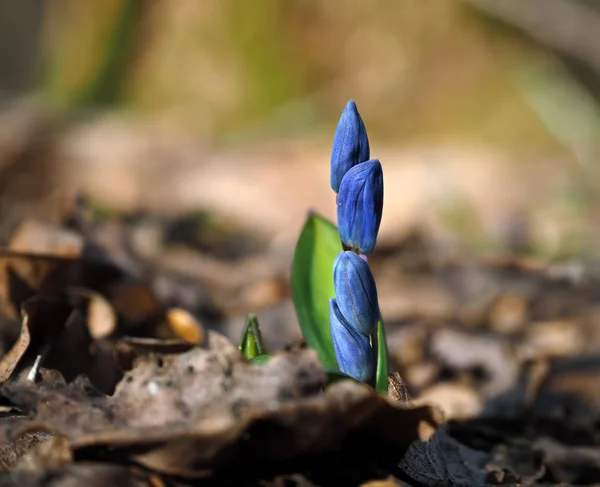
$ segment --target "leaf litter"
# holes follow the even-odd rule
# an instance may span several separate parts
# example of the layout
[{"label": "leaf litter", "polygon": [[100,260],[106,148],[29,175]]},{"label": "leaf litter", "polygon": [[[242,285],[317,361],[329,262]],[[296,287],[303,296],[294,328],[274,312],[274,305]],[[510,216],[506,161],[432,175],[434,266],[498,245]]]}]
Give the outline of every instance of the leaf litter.
[{"label": "leaf litter", "polygon": [[[286,267],[250,244],[246,256],[224,256],[195,241],[187,247],[182,239],[169,237],[173,224],[150,218],[115,218],[92,220],[74,212],[60,226],[30,220],[21,224],[0,254],[0,381],[0,485],[48,486],[85,485],[179,486],[194,485],[398,485],[417,487],[427,485],[592,485],[600,480],[600,358],[600,275],[592,264],[575,270],[567,265],[549,265],[512,257],[475,261],[465,256],[447,258],[419,233],[406,237],[409,243],[375,253],[371,262],[383,290],[393,292],[381,301],[393,304],[393,295],[403,296],[404,305],[383,307],[394,371],[387,400],[354,381],[329,382],[314,352],[299,343],[290,326],[276,316],[261,329],[266,343],[290,343],[263,365],[243,360],[233,336],[225,336],[230,320],[242,320],[243,297],[255,295],[253,280],[239,275],[258,276],[258,286],[286,280]],[[262,308],[249,311],[274,313],[290,296],[285,289],[260,300]],[[165,245],[157,250],[136,247],[149,226]],[[183,267],[179,259],[200,253],[203,258]]]}]

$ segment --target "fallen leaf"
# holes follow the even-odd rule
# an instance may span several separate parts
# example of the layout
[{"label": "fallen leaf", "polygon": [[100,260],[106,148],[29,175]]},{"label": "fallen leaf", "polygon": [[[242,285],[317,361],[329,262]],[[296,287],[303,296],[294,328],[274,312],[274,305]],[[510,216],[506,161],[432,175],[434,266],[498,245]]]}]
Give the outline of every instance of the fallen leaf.
[{"label": "fallen leaf", "polygon": [[399,468],[411,478],[425,485],[454,485],[462,487],[480,487],[486,484],[484,466],[488,456],[484,453],[477,451],[460,444],[450,436],[443,427],[438,428],[437,432],[426,441],[419,441],[412,444],[399,464]]},{"label": "fallen leaf", "polygon": [[356,458],[371,459],[366,462],[395,462],[418,437],[423,424],[437,425],[432,409],[395,406],[363,385],[347,380],[325,388],[326,376],[314,351],[306,348],[277,353],[267,364],[255,365],[244,361],[236,346],[220,335],[210,331],[205,347],[188,346],[187,350],[169,354],[152,352],[134,356],[131,369],[125,374],[112,397],[102,394],[82,377],[68,385],[60,376],[43,369],[36,384],[21,379],[0,385],[0,397],[27,414],[10,424],[0,422],[0,432],[7,441],[30,428],[39,431],[44,427],[68,437],[77,461],[101,457],[107,461],[133,462],[160,474],[194,478],[212,475],[252,477],[274,465],[305,456],[319,462],[344,454],[352,464]]},{"label": "fallen leaf", "polygon": [[205,333],[202,326],[194,317],[190,312],[180,308],[170,308],[166,314],[168,323],[171,329],[177,337],[185,340],[190,343],[198,344],[202,342],[205,337]]},{"label": "fallen leaf", "polygon": [[92,338],[99,339],[109,336],[116,329],[117,318],[114,309],[107,299],[99,293],[89,289],[77,287],[70,287],[67,292],[73,296],[81,297],[86,301],[87,309],[86,323]]},{"label": "fallen leaf", "polygon": [[0,361],[0,382],[6,381],[11,375],[29,346],[31,339],[28,322],[29,318],[27,312],[23,310],[23,315],[20,335],[15,343]]},{"label": "fallen leaf", "polygon": [[42,470],[57,469],[74,462],[69,440],[65,436],[59,435],[48,435],[46,439],[35,444],[20,458],[15,466],[14,471],[36,472]]}]

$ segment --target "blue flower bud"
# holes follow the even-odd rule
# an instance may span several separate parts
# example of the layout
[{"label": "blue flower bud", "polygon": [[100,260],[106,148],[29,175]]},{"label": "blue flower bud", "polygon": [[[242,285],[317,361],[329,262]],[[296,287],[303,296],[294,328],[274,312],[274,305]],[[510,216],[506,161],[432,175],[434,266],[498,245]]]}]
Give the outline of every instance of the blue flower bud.
[{"label": "blue flower bud", "polygon": [[330,317],[330,323],[334,349],[341,372],[354,378],[359,381],[364,382],[369,380],[373,373],[373,360],[369,337],[364,336],[357,332],[346,320],[340,311],[335,299],[331,298],[329,301]]},{"label": "blue flower bud", "polygon": [[342,180],[337,198],[337,213],[338,229],[342,242],[345,246],[362,254],[367,254],[374,249],[382,216],[383,200],[383,175],[380,161],[375,159],[360,163],[348,170]]},{"label": "blue flower bud", "polygon": [[343,176],[350,168],[369,159],[370,155],[369,143],[364,123],[353,100],[349,100],[346,104],[338,123],[334,137],[331,158],[331,166],[330,183],[333,190],[338,193]]},{"label": "blue flower bud", "polygon": [[374,278],[367,262],[351,251],[341,251],[335,259],[333,267],[334,289],[338,307],[347,322],[359,333],[368,337],[374,330],[380,315],[379,311],[377,290]]}]

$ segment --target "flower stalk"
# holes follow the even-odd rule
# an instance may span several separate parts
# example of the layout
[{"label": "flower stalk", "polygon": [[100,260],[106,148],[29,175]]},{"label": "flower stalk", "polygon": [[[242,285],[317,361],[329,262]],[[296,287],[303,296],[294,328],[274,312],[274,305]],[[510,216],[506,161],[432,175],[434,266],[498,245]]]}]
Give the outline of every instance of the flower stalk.
[{"label": "flower stalk", "polygon": [[330,300],[330,325],[336,358],[341,371],[357,380],[370,383],[380,390],[385,390],[386,384],[379,384],[381,375],[387,381],[386,373],[376,370],[383,365],[381,358],[387,351],[378,302],[377,288],[366,255],[374,250],[383,210],[383,174],[380,160],[370,158],[370,150],[365,126],[354,102],[350,100],[344,108],[334,136],[331,164],[331,187],[338,193],[336,201],[337,208],[338,230],[344,250],[339,253],[333,264],[333,274],[335,297]]}]

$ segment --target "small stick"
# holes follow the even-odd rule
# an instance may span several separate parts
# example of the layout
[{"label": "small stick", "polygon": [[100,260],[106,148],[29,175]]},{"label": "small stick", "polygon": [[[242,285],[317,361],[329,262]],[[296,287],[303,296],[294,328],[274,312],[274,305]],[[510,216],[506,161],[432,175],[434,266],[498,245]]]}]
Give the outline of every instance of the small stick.
[{"label": "small stick", "polygon": [[46,344],[42,349],[40,354],[37,355],[33,364],[27,376],[27,380],[31,382],[35,382],[38,372],[41,366],[42,360],[46,357],[48,353],[50,348],[49,344]]}]

